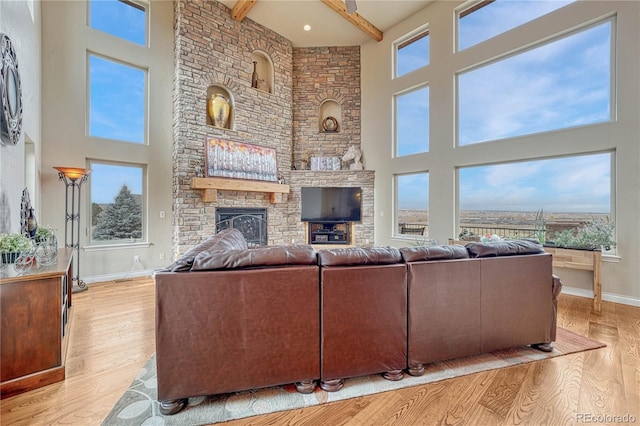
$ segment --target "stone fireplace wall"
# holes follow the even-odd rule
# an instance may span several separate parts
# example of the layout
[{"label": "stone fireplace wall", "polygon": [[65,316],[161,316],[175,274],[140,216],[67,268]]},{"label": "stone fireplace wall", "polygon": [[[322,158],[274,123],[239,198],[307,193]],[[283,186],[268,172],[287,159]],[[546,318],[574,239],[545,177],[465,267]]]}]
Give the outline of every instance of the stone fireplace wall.
[{"label": "stone fireplace wall", "polygon": [[[174,258],[215,232],[215,209],[219,207],[266,208],[268,212],[268,228],[269,244],[305,243],[305,224],[300,221],[300,184],[320,186],[326,181],[338,186],[353,182],[371,192],[371,206],[363,208],[363,223],[356,225],[356,242],[373,242],[373,172],[292,172],[294,161],[294,140],[317,156],[342,156],[350,144],[360,144],[360,47],[294,49],[289,40],[247,18],[240,22],[232,20],[229,8],[214,0],[178,0],[174,2],[175,58],[174,94],[173,194],[173,236]],[[209,138],[217,138],[269,147],[276,149],[278,175],[291,185],[291,193],[278,195],[278,203],[272,204],[268,193],[239,191],[219,191],[216,202],[202,202],[202,191],[191,189],[191,178],[201,175],[205,169],[205,141]],[[231,96],[233,123],[230,129],[222,129],[207,123],[207,91],[213,86],[222,87]],[[341,133],[325,134],[318,131],[318,107],[326,97],[342,104]],[[273,65],[273,86],[270,93],[251,87],[252,54],[257,51],[268,56]],[[294,85],[294,68],[301,74]],[[293,111],[303,113],[294,120]]]},{"label": "stone fireplace wall", "polygon": [[372,246],[374,242],[374,183],[375,175],[374,171],[354,171],[344,170],[331,172],[327,171],[296,171],[289,171],[289,183],[292,191],[288,195],[287,210],[285,214],[285,222],[287,230],[285,238],[286,243],[302,244],[307,243],[306,224],[300,221],[301,205],[301,187],[307,186],[312,187],[362,187],[362,213],[361,222],[354,223],[354,232],[352,238],[356,246]]},{"label": "stone fireplace wall", "polygon": [[[281,215],[274,212],[275,208],[269,201],[269,195],[265,193],[234,191],[221,191],[216,203],[203,203],[200,191],[190,189],[191,178],[204,168],[205,138],[214,137],[276,148],[278,173],[291,170],[292,86],[292,46],[288,40],[248,19],[241,23],[231,20],[230,9],[216,1],[179,0],[175,2],[175,50],[173,178],[174,206],[174,252],[178,254],[215,232],[215,207],[261,207],[269,209],[270,224],[269,235],[273,236],[272,245],[282,239],[277,231],[281,224]],[[220,129],[207,124],[207,89],[213,85],[223,86],[232,96],[234,124],[232,129]],[[267,93],[251,87],[252,60],[251,55],[256,50],[266,53],[272,59],[274,70],[273,93]]]},{"label": "stone fireplace wall", "polygon": [[[360,147],[361,122],[360,117],[361,104],[360,81],[360,46],[347,46],[345,47],[313,47],[293,49],[293,130],[294,164],[297,170],[301,169],[301,159],[305,156],[343,156],[350,144]],[[320,108],[323,101],[334,101],[338,106],[339,131],[335,133],[320,132],[319,123]]]}]

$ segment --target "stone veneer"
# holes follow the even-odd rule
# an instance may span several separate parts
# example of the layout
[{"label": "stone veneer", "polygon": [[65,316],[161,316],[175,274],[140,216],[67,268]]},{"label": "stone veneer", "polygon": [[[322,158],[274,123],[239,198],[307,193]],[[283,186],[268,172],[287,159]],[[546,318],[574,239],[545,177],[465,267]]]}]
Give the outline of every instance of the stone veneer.
[{"label": "stone veneer", "polygon": [[[343,155],[350,143],[360,145],[360,60],[359,47],[293,49],[290,41],[247,18],[240,23],[231,19],[230,9],[216,1],[179,0],[174,2],[175,42],[173,178],[173,248],[176,256],[215,232],[215,208],[222,207],[268,208],[269,244],[306,243],[305,226],[300,220],[300,186],[361,186],[363,190],[363,222],[355,225],[355,240],[357,244],[373,244],[373,171],[352,171],[326,172],[292,171],[294,139],[298,150],[310,149],[315,156]],[[237,191],[218,191],[218,201],[203,203],[201,191],[190,189],[191,179],[204,169],[205,140],[212,137],[248,143],[274,148],[277,153],[278,173],[291,187],[291,193],[278,195],[279,202],[271,205],[268,193]],[[232,95],[233,129],[220,129],[207,124],[207,89],[213,85],[222,86]],[[251,88],[252,52],[257,50],[268,54],[274,65],[274,82],[271,94]],[[342,107],[342,133],[324,134],[318,131],[319,104],[325,99],[335,99]]]},{"label": "stone veneer", "polygon": [[[375,171],[354,171],[344,170],[331,172],[327,171],[300,171],[294,170],[287,174],[291,190],[287,196],[286,210],[282,212],[285,219],[284,226],[286,230],[284,234],[284,243],[303,244],[307,242],[306,227],[304,223],[300,222],[301,208],[301,187],[307,186],[314,187],[362,187],[362,213],[361,222],[355,223],[352,238],[355,244],[359,246],[372,246],[374,242],[374,185]],[[340,248],[338,244],[335,248]]]},{"label": "stone veneer", "polygon": [[[360,80],[360,46],[349,46],[347,47],[314,47],[293,49],[293,131],[294,165],[300,170],[300,160],[306,153],[310,156],[343,156],[350,144],[360,146],[361,123],[360,116],[361,107]],[[341,106],[341,115],[339,121],[340,131],[336,133],[319,132],[319,110],[321,103],[326,100],[332,100]]]}]

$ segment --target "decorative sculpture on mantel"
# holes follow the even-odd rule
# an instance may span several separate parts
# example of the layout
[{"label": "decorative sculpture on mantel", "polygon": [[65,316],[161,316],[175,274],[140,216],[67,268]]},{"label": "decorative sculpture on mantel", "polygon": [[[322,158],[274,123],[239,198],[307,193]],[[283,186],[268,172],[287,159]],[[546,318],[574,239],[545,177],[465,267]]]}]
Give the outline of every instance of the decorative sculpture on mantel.
[{"label": "decorative sculpture on mantel", "polygon": [[363,165],[361,161],[362,154],[360,149],[354,145],[351,145],[343,157],[342,161],[346,162],[354,160],[354,163],[350,164],[349,170],[363,170]]}]

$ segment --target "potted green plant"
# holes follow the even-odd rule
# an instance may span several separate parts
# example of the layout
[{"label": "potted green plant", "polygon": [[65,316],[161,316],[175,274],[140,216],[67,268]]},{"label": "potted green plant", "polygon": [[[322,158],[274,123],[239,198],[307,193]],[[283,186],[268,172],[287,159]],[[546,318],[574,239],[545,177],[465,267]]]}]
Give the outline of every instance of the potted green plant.
[{"label": "potted green plant", "polygon": [[613,221],[606,221],[600,218],[597,218],[583,225],[576,230],[566,230],[558,234],[554,241],[555,247],[568,248],[573,248],[593,250],[609,250],[617,244],[613,238],[613,233],[615,227]]},{"label": "potted green plant", "polygon": [[0,234],[0,252],[2,259],[2,263],[14,263],[20,253],[31,249],[32,245],[31,239],[19,233],[13,233],[11,234]]},{"label": "potted green plant", "polygon": [[35,235],[35,239],[36,243],[42,243],[47,241],[51,241],[55,239],[55,233],[53,229],[47,226],[39,226],[36,231]]}]

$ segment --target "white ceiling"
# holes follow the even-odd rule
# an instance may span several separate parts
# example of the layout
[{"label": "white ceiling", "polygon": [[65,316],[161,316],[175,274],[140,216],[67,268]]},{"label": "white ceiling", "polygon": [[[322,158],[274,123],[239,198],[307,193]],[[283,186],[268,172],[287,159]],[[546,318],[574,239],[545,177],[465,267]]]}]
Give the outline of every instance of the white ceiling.
[{"label": "white ceiling", "polygon": [[[290,40],[294,47],[340,46],[347,46],[360,45],[372,39],[319,0],[258,0],[246,17],[268,28]],[[357,13],[367,20],[383,32],[429,4],[435,0],[357,0]],[[218,0],[231,9],[235,5],[236,0]],[[309,24],[312,29],[308,32],[303,30],[304,24]]]}]

